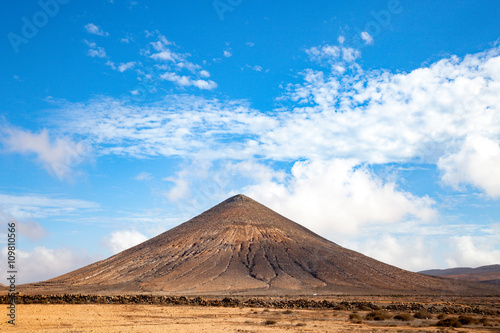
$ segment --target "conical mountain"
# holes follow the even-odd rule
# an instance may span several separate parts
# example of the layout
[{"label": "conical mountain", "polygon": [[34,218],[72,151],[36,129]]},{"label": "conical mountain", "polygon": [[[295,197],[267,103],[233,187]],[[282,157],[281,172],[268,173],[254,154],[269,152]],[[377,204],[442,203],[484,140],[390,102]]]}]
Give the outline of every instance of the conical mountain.
[{"label": "conical mountain", "polygon": [[37,285],[44,288],[59,288],[74,292],[164,292],[174,294],[251,294],[256,295],[289,294],[383,293],[396,291],[410,293],[490,293],[494,290],[498,295],[500,290],[469,283],[464,283],[412,273],[386,264],[340,246],[319,236],[306,228],[284,217],[244,195],[237,195],[208,210],[200,215],[172,229],[138,245],[106,259]]}]

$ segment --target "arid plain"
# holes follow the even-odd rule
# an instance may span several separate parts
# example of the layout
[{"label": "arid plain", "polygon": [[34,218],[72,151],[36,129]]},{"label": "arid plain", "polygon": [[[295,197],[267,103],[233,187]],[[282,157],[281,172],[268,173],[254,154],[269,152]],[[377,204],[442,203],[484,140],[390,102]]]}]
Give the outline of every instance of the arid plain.
[{"label": "arid plain", "polygon": [[[397,295],[390,297],[358,297],[349,301],[339,302],[336,308],[287,309],[274,307],[219,306],[160,305],[150,304],[18,304],[18,321],[15,327],[4,322],[0,323],[0,331],[5,332],[483,332],[500,332],[500,298],[460,298],[446,297],[437,302],[428,297],[402,297]],[[403,306],[416,308],[422,306],[421,310],[399,311]],[[370,309],[366,306],[371,306],[380,310]],[[346,298],[336,298],[337,302]],[[455,327],[436,325],[454,325]]]},{"label": "arid plain", "polygon": [[[425,275],[399,269],[333,243],[243,195],[237,195],[173,229],[109,258],[47,281],[18,286],[16,304],[16,326],[10,325],[5,319],[1,324],[0,331],[17,332],[283,332],[442,332],[457,330],[461,332],[500,332],[500,286]],[[0,292],[0,303],[10,303],[5,286]]]}]

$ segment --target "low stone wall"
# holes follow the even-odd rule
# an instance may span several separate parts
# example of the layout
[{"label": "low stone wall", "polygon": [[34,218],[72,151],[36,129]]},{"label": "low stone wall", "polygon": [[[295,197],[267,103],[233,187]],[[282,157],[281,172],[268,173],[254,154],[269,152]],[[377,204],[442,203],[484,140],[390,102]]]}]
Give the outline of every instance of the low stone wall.
[{"label": "low stone wall", "polygon": [[[298,299],[282,300],[276,300],[261,298],[237,298],[227,297],[220,299],[197,297],[190,298],[182,296],[125,295],[104,296],[98,295],[65,294],[63,295],[20,295],[16,296],[16,304],[140,304],[163,305],[207,306],[218,307],[258,307],[284,309],[324,309],[358,311],[386,310],[392,312],[413,312],[426,310],[430,313],[465,314],[500,315],[500,310],[494,310],[476,306],[477,307],[455,305],[451,306],[428,305],[424,306],[423,304],[414,302],[408,303],[396,302],[386,305],[379,305],[372,302],[356,301],[349,301],[337,302],[325,300]],[[5,295],[0,297],[0,304],[9,304],[11,301],[9,297]]]}]

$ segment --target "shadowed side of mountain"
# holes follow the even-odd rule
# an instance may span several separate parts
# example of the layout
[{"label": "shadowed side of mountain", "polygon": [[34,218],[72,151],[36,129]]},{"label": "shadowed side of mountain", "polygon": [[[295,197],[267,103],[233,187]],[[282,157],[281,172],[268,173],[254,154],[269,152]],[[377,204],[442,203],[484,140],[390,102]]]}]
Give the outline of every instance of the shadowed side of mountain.
[{"label": "shadowed side of mountain", "polygon": [[195,294],[216,295],[228,294],[257,295],[343,294],[421,293],[434,294],[500,294],[499,288],[412,273],[378,261],[333,243],[242,194],[232,197],[192,219],[149,240],[109,258],[47,281],[27,286],[25,290],[46,290],[72,292],[126,293],[149,292],[191,295]]}]

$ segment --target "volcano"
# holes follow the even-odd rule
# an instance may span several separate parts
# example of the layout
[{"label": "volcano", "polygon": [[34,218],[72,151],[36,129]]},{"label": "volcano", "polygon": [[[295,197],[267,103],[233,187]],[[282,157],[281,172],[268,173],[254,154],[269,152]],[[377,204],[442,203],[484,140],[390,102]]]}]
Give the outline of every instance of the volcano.
[{"label": "volcano", "polygon": [[126,293],[145,292],[190,295],[289,295],[365,294],[400,293],[500,294],[498,287],[458,281],[412,273],[384,263],[338,245],[318,235],[244,195],[236,195],[186,222],[149,240],[106,259],[44,282],[32,285],[34,289],[61,290],[68,292],[113,292]]}]

